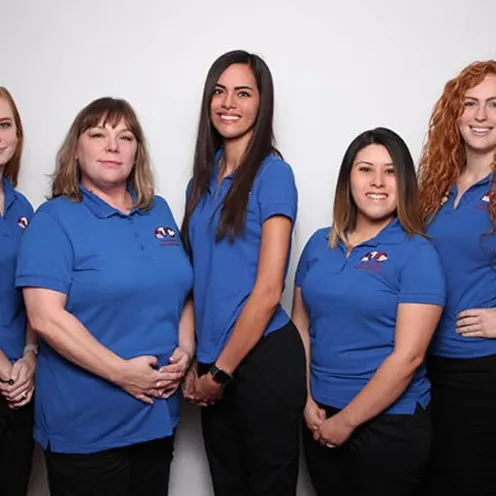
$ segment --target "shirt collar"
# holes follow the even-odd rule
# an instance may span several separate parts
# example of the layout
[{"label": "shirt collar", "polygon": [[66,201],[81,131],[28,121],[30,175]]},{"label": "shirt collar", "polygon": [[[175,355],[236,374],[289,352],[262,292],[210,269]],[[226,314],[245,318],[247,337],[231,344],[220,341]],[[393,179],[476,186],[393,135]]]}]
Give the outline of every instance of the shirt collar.
[{"label": "shirt collar", "polygon": [[[375,237],[361,243],[357,246],[377,247],[379,244],[385,243],[390,244],[397,244],[404,240],[405,232],[399,221],[398,217],[394,217]],[[339,245],[342,249],[346,249],[344,242],[339,238]]]},{"label": "shirt collar", "polygon": [[[115,215],[126,217],[136,214],[143,215],[147,213],[135,207],[131,210],[129,214],[126,214],[113,207],[96,195],[80,184],[79,187],[83,197],[82,201],[97,218],[108,218]],[[134,201],[136,198],[136,193],[134,189],[127,187]]]},{"label": "shirt collar", "polygon": [[4,193],[4,213],[5,211],[6,213],[10,206],[14,203],[17,198],[17,195],[15,190],[10,181],[5,177],[3,177],[2,180],[3,187]]}]

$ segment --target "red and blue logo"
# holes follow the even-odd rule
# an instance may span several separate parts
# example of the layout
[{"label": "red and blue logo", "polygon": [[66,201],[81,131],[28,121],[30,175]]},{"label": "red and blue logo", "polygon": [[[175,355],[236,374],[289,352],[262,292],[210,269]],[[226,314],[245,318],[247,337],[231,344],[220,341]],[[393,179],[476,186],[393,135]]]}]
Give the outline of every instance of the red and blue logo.
[{"label": "red and blue logo", "polygon": [[161,241],[160,244],[161,246],[174,245],[180,245],[179,237],[176,232],[172,228],[164,226],[160,226],[155,228],[154,233],[155,238]]},{"label": "red and blue logo", "polygon": [[480,199],[479,203],[477,204],[476,208],[480,210],[489,211],[490,203],[490,197],[491,191],[489,191],[483,195]]},{"label": "red and blue logo", "polygon": [[23,229],[24,229],[28,226],[29,222],[28,218],[26,217],[19,217],[17,220],[17,225]]},{"label": "red and blue logo", "polygon": [[360,259],[360,263],[355,267],[359,269],[369,270],[375,272],[382,272],[382,264],[390,258],[387,253],[375,250],[369,252]]}]

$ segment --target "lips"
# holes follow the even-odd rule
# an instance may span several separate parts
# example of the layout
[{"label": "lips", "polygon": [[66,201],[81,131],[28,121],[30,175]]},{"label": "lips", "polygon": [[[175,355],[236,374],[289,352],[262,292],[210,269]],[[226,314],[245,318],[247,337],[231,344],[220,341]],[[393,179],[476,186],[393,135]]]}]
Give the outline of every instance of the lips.
[{"label": "lips", "polygon": [[121,164],[121,162],[114,161],[108,160],[100,160],[100,163],[103,165],[113,167],[120,166]]},{"label": "lips", "polygon": [[228,123],[234,123],[239,121],[241,117],[237,115],[223,114],[218,114],[219,119],[223,122]]},{"label": "lips", "polygon": [[387,200],[388,196],[386,193],[366,193],[366,197],[375,201]]},{"label": "lips", "polygon": [[482,126],[469,126],[473,134],[479,136],[485,136],[491,132],[493,128],[492,127]]}]

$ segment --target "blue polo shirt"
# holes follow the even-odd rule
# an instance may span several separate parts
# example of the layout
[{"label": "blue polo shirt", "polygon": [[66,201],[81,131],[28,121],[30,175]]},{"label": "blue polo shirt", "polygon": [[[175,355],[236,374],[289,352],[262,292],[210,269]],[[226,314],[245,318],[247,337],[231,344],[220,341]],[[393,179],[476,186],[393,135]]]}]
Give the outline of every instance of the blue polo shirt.
[{"label": "blue polo shirt", "polygon": [[26,316],[21,291],[15,288],[15,275],[17,254],[22,235],[33,214],[33,208],[27,199],[12,187],[11,183],[4,177],[2,181],[4,193],[4,214],[0,216],[0,348],[10,361],[13,362],[22,357],[25,344],[26,326]]},{"label": "blue polo shirt", "polygon": [[[431,304],[443,306],[445,298],[445,283],[441,265],[435,250],[425,238],[415,235],[410,238],[395,218],[377,236],[355,247],[347,259],[345,245],[341,241],[335,249],[330,249],[328,237],[331,228],[320,229],[309,240],[301,256],[296,275],[296,285],[301,287],[303,301],[308,311],[311,352],[311,394],[317,402],[337,408],[343,408],[362,390],[394,348],[397,310],[398,304],[403,303]],[[430,383],[426,375],[425,364],[417,370],[409,386],[401,396],[385,413],[396,414],[413,414],[418,403],[424,407],[430,402]]]},{"label": "blue polo shirt", "polygon": [[[168,364],[169,357],[178,344],[178,325],[184,302],[192,287],[192,269],[179,237],[179,232],[168,204],[163,198],[156,196],[151,209],[145,212],[135,209],[128,215],[121,213],[81,186],[82,202],[73,202],[64,197],[53,199],[40,206],[24,236],[19,253],[16,283],[18,287],[40,287],[67,294],[66,309],[79,320],[98,341],[124,359],[145,355],[156,356],[160,366]],[[86,371],[65,359],[47,344],[42,342],[37,369],[35,408],[35,438],[45,448],[64,453],[89,453],[170,436],[178,420],[178,394],[167,400],[154,399],[154,405],[147,405],[127,394],[124,390]]]},{"label": "blue polo shirt", "polygon": [[[297,213],[297,191],[292,170],[289,165],[274,155],[270,155],[264,160],[254,180],[248,201],[246,213],[246,227],[244,232],[231,241],[226,237],[217,242],[216,237],[220,216],[220,206],[232,182],[232,175],[225,177],[217,187],[217,164],[213,171],[208,192],[200,201],[191,217],[189,225],[189,238],[191,243],[194,275],[194,294],[195,322],[197,342],[197,361],[204,363],[212,363],[218,358],[255,284],[257,272],[262,229],[262,223],[272,216],[281,215],[290,219],[294,225]],[[275,311],[265,331],[265,335],[282,327],[290,320],[280,304]],[[217,163],[220,157],[218,152],[216,159]]]},{"label": "blue polo shirt", "polygon": [[457,358],[473,358],[496,354],[496,339],[460,336],[455,331],[458,312],[474,308],[496,308],[496,233],[491,233],[492,227],[489,215],[489,194],[492,188],[489,176],[474,185],[465,192],[455,209],[454,202],[457,192],[456,186],[452,189],[446,202],[428,227],[427,232],[439,254],[446,273],[447,295],[446,307],[430,348],[430,353],[441,356]]}]

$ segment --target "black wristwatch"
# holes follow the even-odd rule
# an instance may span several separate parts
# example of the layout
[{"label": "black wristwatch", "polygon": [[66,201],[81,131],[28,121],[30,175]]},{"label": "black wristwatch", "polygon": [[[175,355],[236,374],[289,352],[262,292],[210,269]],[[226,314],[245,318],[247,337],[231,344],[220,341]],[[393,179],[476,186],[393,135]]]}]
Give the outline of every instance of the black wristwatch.
[{"label": "black wristwatch", "polygon": [[227,386],[232,380],[233,378],[231,374],[230,374],[213,364],[210,368],[209,371],[210,374],[215,382],[223,387]]}]

